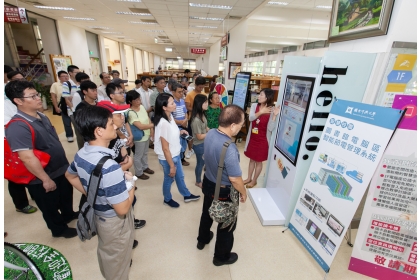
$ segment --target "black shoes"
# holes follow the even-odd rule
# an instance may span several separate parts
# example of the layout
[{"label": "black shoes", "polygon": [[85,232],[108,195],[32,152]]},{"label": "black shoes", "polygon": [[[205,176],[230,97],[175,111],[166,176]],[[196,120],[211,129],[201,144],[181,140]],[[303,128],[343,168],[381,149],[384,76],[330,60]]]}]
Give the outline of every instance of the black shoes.
[{"label": "black shoes", "polygon": [[211,230],[210,232],[210,239],[208,243],[204,243],[200,242],[197,243],[197,249],[201,250],[206,246],[204,245],[211,243],[209,242],[213,239],[214,235],[214,234]]},{"label": "black shoes", "polygon": [[61,234],[57,235],[52,234],[54,235],[52,236],[56,238],[61,237],[68,238],[72,238],[77,236],[77,230],[74,228],[68,228],[64,230]]},{"label": "black shoes", "polygon": [[237,254],[232,252],[230,255],[229,259],[225,260],[226,261],[221,261],[216,258],[213,258],[213,264],[216,266],[229,265],[234,263],[238,260],[238,256]]},{"label": "black shoes", "polygon": [[77,219],[78,219],[79,213],[79,211],[75,212],[74,211],[72,218],[68,219],[70,220],[65,221],[65,223],[69,223],[74,220]]},{"label": "black shoes", "polygon": [[138,241],[136,240],[134,240],[132,249],[135,249],[138,245]]},{"label": "black shoes", "polygon": [[134,227],[135,229],[139,229],[145,226],[146,222],[145,220],[134,219]]}]

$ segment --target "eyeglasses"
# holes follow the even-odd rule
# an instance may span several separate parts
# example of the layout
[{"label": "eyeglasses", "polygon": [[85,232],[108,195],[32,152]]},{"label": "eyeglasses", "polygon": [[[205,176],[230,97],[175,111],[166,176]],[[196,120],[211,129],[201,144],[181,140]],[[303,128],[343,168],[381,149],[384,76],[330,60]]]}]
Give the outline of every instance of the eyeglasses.
[{"label": "eyeglasses", "polygon": [[33,98],[31,99],[35,100],[39,97],[40,99],[41,94],[40,93],[36,93],[36,94],[30,96],[22,97],[20,98]]}]

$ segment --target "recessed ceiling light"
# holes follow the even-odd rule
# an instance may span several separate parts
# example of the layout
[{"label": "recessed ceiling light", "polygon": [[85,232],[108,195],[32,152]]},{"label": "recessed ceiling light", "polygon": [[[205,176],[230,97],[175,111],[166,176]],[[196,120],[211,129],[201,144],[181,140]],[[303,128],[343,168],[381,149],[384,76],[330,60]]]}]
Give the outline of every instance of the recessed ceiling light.
[{"label": "recessed ceiling light", "polygon": [[150,22],[143,22],[129,21],[129,23],[136,24],[140,24],[151,25],[155,25],[158,23]]},{"label": "recessed ceiling light", "polygon": [[317,6],[316,7],[316,8],[327,9],[332,9],[332,6],[323,5],[319,5]]},{"label": "recessed ceiling light", "polygon": [[102,33],[107,34],[124,34],[121,32],[114,32],[106,31],[102,31]]},{"label": "recessed ceiling light", "polygon": [[284,2],[271,1],[267,3],[270,5],[287,5],[290,3]]},{"label": "recessed ceiling light", "polygon": [[189,34],[194,35],[199,34],[200,35],[207,36],[211,36],[212,34],[211,33],[207,33],[195,32],[189,32]]},{"label": "recessed ceiling light", "polygon": [[167,52],[172,52],[172,48],[166,47],[165,50]]},{"label": "recessed ceiling light", "polygon": [[112,28],[108,27],[96,26],[90,26],[87,28],[94,29],[101,29],[108,30]]},{"label": "recessed ceiling light", "polygon": [[189,6],[193,7],[206,8],[224,9],[230,9],[228,10],[232,9],[232,6],[216,5],[207,4],[193,3],[189,3]]},{"label": "recessed ceiling light", "polygon": [[96,20],[95,19],[91,18],[84,18],[70,17],[63,17],[64,19],[77,20],[92,21]]},{"label": "recessed ceiling light", "polygon": [[220,21],[223,21],[223,18],[214,18],[202,17],[191,16],[188,18],[192,19],[203,20]]},{"label": "recessed ceiling light", "polygon": [[201,28],[212,29],[216,29],[219,27],[213,26],[208,26],[194,25],[190,25],[190,27],[195,28]]},{"label": "recessed ceiling light", "polygon": [[143,16],[151,16],[151,14],[149,13],[142,13],[126,12],[122,12],[118,11],[118,12],[115,13],[118,14],[128,15]]},{"label": "recessed ceiling light", "polygon": [[141,30],[144,32],[152,32],[161,33],[165,31],[161,30]]},{"label": "recessed ceiling light", "polygon": [[44,6],[34,5],[34,7],[41,9],[59,10],[67,10],[72,11],[76,10],[74,8],[66,7],[58,7],[48,6]]}]

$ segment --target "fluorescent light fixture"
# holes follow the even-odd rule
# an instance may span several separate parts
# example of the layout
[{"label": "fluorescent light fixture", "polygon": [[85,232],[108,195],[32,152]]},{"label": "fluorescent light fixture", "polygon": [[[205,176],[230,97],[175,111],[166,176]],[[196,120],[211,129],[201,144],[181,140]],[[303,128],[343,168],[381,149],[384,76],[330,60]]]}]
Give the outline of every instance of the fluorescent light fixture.
[{"label": "fluorescent light fixture", "polygon": [[156,43],[158,43],[158,40],[155,36],[154,41]]},{"label": "fluorescent light fixture", "polygon": [[189,6],[192,7],[206,8],[223,9],[228,9],[228,10],[232,9],[232,6],[216,5],[207,4],[195,3],[189,3]]},{"label": "fluorescent light fixture", "polygon": [[194,35],[201,35],[206,36],[210,36],[213,34],[208,33],[194,32],[189,32],[189,34]]},{"label": "fluorescent light fixture", "polygon": [[179,56],[177,56],[177,59],[179,60],[183,59]]},{"label": "fluorescent light fixture", "polygon": [[124,34],[122,32],[118,32],[106,31],[102,31],[102,33],[107,34]]},{"label": "fluorescent light fixture", "polygon": [[223,18],[214,18],[202,17],[191,16],[188,18],[192,19],[203,20],[220,21],[223,21]]},{"label": "fluorescent light fixture", "polygon": [[48,6],[44,6],[34,5],[34,7],[41,9],[59,10],[60,10],[74,11],[75,9],[74,8],[66,7],[58,7]]},{"label": "fluorescent light fixture", "polygon": [[316,7],[316,8],[325,9],[332,9],[332,6],[323,5],[319,5],[317,6]]},{"label": "fluorescent light fixture", "polygon": [[143,22],[129,21],[129,23],[136,24],[140,24],[151,25],[155,25],[158,23],[148,22]]},{"label": "fluorescent light fixture", "polygon": [[190,25],[190,27],[195,28],[201,28],[212,29],[216,29],[219,27],[215,26],[208,26],[194,25]]},{"label": "fluorescent light fixture", "polygon": [[151,16],[151,14],[149,13],[141,13],[127,12],[123,12],[117,11],[116,14],[128,15],[143,16]]},{"label": "fluorescent light fixture", "polygon": [[266,4],[273,5],[287,5],[290,3],[284,2],[271,1]]},{"label": "fluorescent light fixture", "polygon": [[122,2],[141,2],[141,0],[117,0],[115,1]]},{"label": "fluorescent light fixture", "polygon": [[96,19],[90,18],[85,18],[69,17],[63,17],[64,19],[77,20],[89,21],[93,21]]},{"label": "fluorescent light fixture", "polygon": [[168,47],[166,47],[165,50],[167,52],[172,52],[172,48]]},{"label": "fluorescent light fixture", "polygon": [[144,32],[149,32],[162,33],[165,31],[161,30],[141,30]]},{"label": "fluorescent light fixture", "polygon": [[112,28],[108,27],[96,26],[90,26],[87,28],[94,29],[101,29],[108,30]]}]

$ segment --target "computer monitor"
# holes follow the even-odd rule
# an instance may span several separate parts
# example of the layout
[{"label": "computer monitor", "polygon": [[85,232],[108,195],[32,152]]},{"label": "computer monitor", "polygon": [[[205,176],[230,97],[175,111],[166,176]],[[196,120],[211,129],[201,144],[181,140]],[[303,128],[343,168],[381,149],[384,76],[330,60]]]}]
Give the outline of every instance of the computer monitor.
[{"label": "computer monitor", "polygon": [[240,107],[245,110],[246,110],[248,103],[249,87],[251,76],[251,72],[238,72],[235,78],[235,82],[233,96],[232,104],[234,104]]}]

